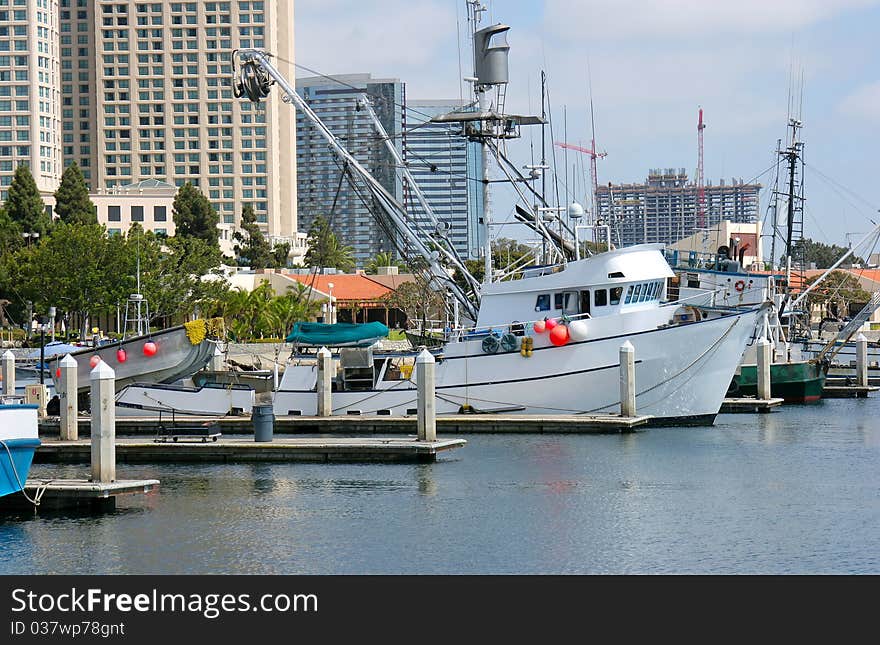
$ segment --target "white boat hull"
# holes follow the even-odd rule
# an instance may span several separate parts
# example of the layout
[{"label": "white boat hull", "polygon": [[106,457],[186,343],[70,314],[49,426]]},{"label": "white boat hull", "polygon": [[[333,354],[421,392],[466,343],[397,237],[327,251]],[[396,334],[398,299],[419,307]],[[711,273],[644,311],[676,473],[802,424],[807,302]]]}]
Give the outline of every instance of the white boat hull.
[{"label": "white boat hull", "polygon": [[255,399],[254,389],[244,386],[216,386],[192,387],[135,383],[125,386],[116,396],[116,415],[127,417],[144,417],[176,415],[203,416],[225,416],[231,414],[251,414]]},{"label": "white boat hull", "polygon": [[[641,318],[642,330],[613,329],[622,319],[592,319],[594,338],[560,347],[549,345],[545,334],[535,337],[535,348],[531,357],[522,357],[519,352],[482,354],[479,340],[448,344],[436,367],[436,405],[438,414],[455,414],[466,404],[479,411],[539,414],[619,413],[619,347],[627,339],[635,346],[637,405],[638,414],[652,415],[654,424],[711,424],[721,405],[745,347],[753,335],[761,308],[695,323],[667,326],[673,307],[660,309],[655,325],[646,326]],[[334,415],[359,414],[403,415],[415,414],[417,390],[415,380],[381,381],[370,391],[333,391],[332,404]],[[289,365],[274,398],[274,415],[316,415],[316,367],[307,365]]]}]

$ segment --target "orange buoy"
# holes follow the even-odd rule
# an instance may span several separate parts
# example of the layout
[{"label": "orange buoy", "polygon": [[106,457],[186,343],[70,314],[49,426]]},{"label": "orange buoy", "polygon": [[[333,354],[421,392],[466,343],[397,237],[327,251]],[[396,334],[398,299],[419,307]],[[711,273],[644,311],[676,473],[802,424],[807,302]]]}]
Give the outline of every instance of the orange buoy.
[{"label": "orange buoy", "polygon": [[564,325],[556,325],[551,331],[549,337],[552,344],[556,346],[563,346],[569,342],[570,337],[568,328]]}]

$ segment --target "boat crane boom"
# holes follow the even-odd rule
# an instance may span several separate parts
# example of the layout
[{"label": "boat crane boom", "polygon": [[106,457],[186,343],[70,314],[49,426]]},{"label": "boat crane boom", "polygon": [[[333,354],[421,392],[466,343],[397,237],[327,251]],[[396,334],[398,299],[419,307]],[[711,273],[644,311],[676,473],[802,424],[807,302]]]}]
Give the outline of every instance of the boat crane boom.
[{"label": "boat crane boom", "polygon": [[[233,71],[237,57],[241,65],[237,76],[233,78],[233,92],[236,97],[245,97],[256,104],[267,97],[273,83],[277,83],[283,91],[282,101],[293,104],[315,127],[336,154],[350,170],[363,180],[372,194],[409,245],[419,253],[426,262],[433,282],[445,286],[473,320],[477,319],[478,307],[450,276],[439,260],[440,252],[430,248],[406,223],[406,210],[357,160],[322,121],[277,68],[269,60],[269,54],[261,50],[251,49],[238,49],[233,54]],[[477,299],[480,292],[475,292]]]}]

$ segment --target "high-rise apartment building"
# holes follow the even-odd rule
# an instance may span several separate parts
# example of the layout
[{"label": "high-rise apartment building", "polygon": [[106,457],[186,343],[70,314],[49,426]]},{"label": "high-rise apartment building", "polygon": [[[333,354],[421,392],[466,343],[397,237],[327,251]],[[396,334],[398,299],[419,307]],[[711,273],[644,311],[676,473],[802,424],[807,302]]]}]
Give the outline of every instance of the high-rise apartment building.
[{"label": "high-rise apartment building", "polygon": [[6,200],[15,169],[21,163],[28,163],[39,190],[44,193],[53,192],[57,187],[62,172],[61,123],[59,84],[62,65],[59,48],[59,0],[0,0],[0,200]]},{"label": "high-rise apartment building", "polygon": [[[403,136],[405,125],[405,85],[397,79],[374,79],[368,73],[327,77],[296,78],[296,90],[346,148],[399,202],[403,203],[403,189],[398,177],[395,160],[378,135],[370,118],[365,111],[358,109],[358,99],[363,93],[368,96],[381,123],[400,154],[404,155]],[[298,175],[298,211],[301,230],[307,231],[316,217],[321,216],[328,220],[341,243],[352,246],[358,264],[362,266],[378,253],[393,251],[392,232],[383,230],[373,214],[379,207],[365,191],[356,192],[342,174],[342,165],[315,127],[302,114],[297,114],[296,146]]]},{"label": "high-rise apartment building", "polygon": [[[65,163],[77,162],[81,166],[92,191],[99,193],[153,179],[179,186],[188,181],[199,187],[214,205],[227,228],[237,222],[244,204],[252,204],[265,231],[273,237],[292,237],[297,228],[296,191],[295,115],[275,92],[260,106],[232,97],[232,50],[251,47],[270,50],[280,71],[292,80],[294,51],[293,1],[245,0],[216,1],[62,0],[50,3],[60,10],[61,94],[62,143]],[[27,0],[33,5],[47,0]]]},{"label": "high-rise apartment building", "polygon": [[725,184],[724,179],[717,185],[708,185],[704,187],[705,202],[702,226],[700,227],[698,189],[694,182],[689,182],[685,169],[651,169],[644,184],[614,184],[598,187],[598,204],[599,218],[612,225],[612,241],[623,246],[657,242],[670,244],[693,235],[697,230],[715,227],[724,220],[736,223],[751,223],[757,221],[760,184],[745,183],[740,179]]},{"label": "high-rise apartment building", "polygon": [[[483,251],[484,231],[480,223],[483,213],[483,193],[481,180],[483,172],[480,144],[468,140],[463,134],[461,123],[433,123],[430,119],[447,113],[461,111],[466,103],[453,100],[420,100],[408,102],[405,144],[407,164],[412,175],[438,219],[449,224],[448,238],[463,259],[478,259]],[[426,218],[423,208],[405,187],[405,195],[408,210],[421,220]]]}]

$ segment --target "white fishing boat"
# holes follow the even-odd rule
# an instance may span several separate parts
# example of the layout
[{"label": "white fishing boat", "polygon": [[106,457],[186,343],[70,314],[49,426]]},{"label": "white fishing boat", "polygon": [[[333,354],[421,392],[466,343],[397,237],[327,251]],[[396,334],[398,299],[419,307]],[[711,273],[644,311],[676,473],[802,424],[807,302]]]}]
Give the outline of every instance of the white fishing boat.
[{"label": "white fishing boat", "polygon": [[[636,360],[636,401],[638,412],[654,416],[653,424],[712,424],[745,348],[766,308],[762,306],[695,322],[682,321],[679,303],[664,303],[667,278],[673,275],[658,245],[643,245],[612,251],[562,266],[545,268],[520,280],[485,284],[476,328],[457,331],[437,353],[436,384],[438,414],[466,411],[538,414],[612,413],[619,411],[619,348],[626,340],[634,344]],[[333,414],[415,415],[417,389],[411,367],[416,354],[384,354],[367,350],[341,350],[332,396]],[[294,360],[286,369],[273,403],[276,416],[317,414],[317,370],[312,361]],[[556,346],[546,330],[545,316],[566,328],[568,341]]]},{"label": "white fishing boat", "polygon": [[41,443],[38,437],[38,406],[9,402],[13,399],[0,398],[0,497],[22,491],[27,480],[35,450]]},{"label": "white fishing boat", "polygon": [[[448,237],[449,223],[434,212],[389,137],[366,94],[357,99],[357,109],[367,115],[425,215],[416,219],[347,149],[260,49],[238,49],[233,58],[233,94],[258,104],[267,98],[275,84],[337,155],[349,181],[372,196],[381,226],[396,232],[394,243],[402,258],[417,260],[428,283],[454,303],[455,329],[436,350],[436,407],[439,414],[471,411],[552,414],[606,413],[619,411],[619,349],[627,340],[635,347],[636,403],[639,412],[653,416],[655,423],[694,424],[711,423],[718,411],[744,348],[764,310],[764,305],[698,321],[685,321],[678,303],[665,303],[667,279],[673,275],[659,245],[644,245],[600,253],[581,260],[578,228],[606,229],[596,221],[592,227],[574,226],[557,216],[558,230],[550,233],[543,212],[566,212],[569,219],[583,216],[583,208],[573,203],[569,209],[552,207],[537,193],[527,196],[520,187],[529,180],[504,153],[504,142],[519,135],[520,127],[547,123],[543,117],[507,114],[504,109],[508,79],[506,25],[498,24],[476,29],[484,9],[478,2],[468,2],[469,23],[473,26],[474,59],[473,96],[479,108],[434,117],[431,121],[460,124],[470,140],[480,141],[483,158],[483,210],[485,282],[476,281]],[[384,354],[369,348],[340,348],[332,402],[333,414],[415,415],[417,388],[412,376],[415,354]],[[518,195],[529,226],[543,238],[547,252],[540,266],[517,269],[515,279],[497,280],[492,265],[489,153]],[[317,409],[317,369],[313,357],[289,362],[273,399],[275,415],[314,415]],[[474,325],[458,326],[459,312]]]}]

